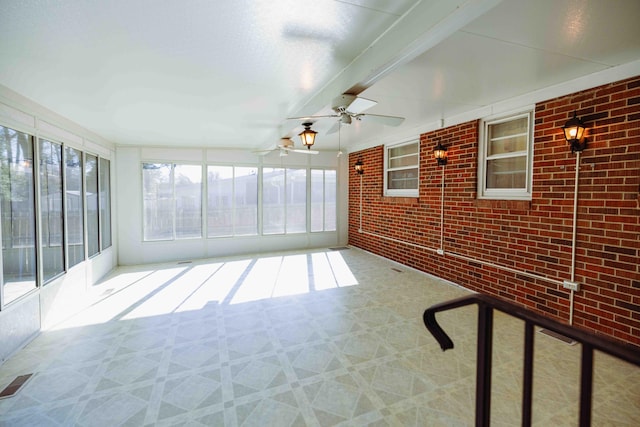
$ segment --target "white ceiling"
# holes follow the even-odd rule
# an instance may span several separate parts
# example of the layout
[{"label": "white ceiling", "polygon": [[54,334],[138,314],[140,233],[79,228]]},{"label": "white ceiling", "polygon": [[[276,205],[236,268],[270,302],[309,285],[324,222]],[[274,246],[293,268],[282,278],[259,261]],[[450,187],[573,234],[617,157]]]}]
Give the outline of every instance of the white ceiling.
[{"label": "white ceiling", "polygon": [[[331,99],[347,91],[379,102],[367,112],[407,117],[400,129],[362,121],[342,128],[341,139],[342,149],[372,141],[425,131],[427,125],[538,90],[615,67],[640,61],[640,0],[295,0],[181,0],[77,0],[71,1],[3,0],[0,18],[0,83],[115,143],[139,145],[261,149],[274,146],[282,136],[292,136],[301,131],[300,123],[286,117],[331,113]],[[338,148],[337,136],[323,133],[335,122],[321,119],[312,126],[320,131],[315,148],[323,150]]]}]

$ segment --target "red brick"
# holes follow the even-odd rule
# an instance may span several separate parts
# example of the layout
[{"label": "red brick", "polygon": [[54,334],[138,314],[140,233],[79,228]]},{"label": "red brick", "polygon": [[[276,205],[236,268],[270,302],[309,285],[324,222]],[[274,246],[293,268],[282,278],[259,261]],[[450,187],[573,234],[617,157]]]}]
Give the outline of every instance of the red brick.
[{"label": "red brick", "polygon": [[[629,309],[640,305],[640,238],[640,113],[637,101],[640,96],[640,76],[539,103],[535,107],[533,182],[532,201],[478,200],[476,187],[478,128],[480,121],[476,120],[421,135],[420,197],[407,200],[383,197],[384,147],[380,146],[349,154],[349,243],[375,253],[452,281],[472,290],[502,297],[556,319],[567,320],[569,316],[568,293],[560,285],[484,265],[480,261],[489,262],[560,282],[570,277],[575,168],[576,155],[570,152],[559,129],[574,112],[588,121],[588,144],[581,156],[579,190],[575,280],[582,284],[582,290],[575,294],[575,324],[624,341],[640,344],[640,314]],[[429,250],[440,246],[440,169],[430,156],[434,142],[439,138],[449,149],[449,163],[446,167],[445,208],[445,252],[453,252],[479,261],[471,262],[449,255],[439,256]],[[353,171],[353,165],[360,156],[365,161],[363,223],[363,230],[426,247],[422,249],[358,232],[360,179]]]}]

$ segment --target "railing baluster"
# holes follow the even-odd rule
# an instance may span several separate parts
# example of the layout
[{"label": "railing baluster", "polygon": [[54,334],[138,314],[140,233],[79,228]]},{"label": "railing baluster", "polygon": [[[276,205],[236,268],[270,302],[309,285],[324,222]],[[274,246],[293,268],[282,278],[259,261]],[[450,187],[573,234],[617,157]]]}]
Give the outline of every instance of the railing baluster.
[{"label": "railing baluster", "polygon": [[483,294],[473,294],[435,305],[425,310],[423,316],[424,324],[438,342],[443,351],[454,348],[453,342],[436,321],[435,313],[474,304],[478,305],[478,324],[476,394],[476,426],[486,427],[490,425],[493,315],[494,309],[525,321],[525,339],[523,405],[522,426],[530,426],[532,414],[534,326],[539,326],[582,343],[580,407],[579,426],[588,427],[591,423],[591,418],[593,383],[593,351],[597,350],[640,367],[640,348],[634,345],[621,343],[556,321],[509,302]]},{"label": "railing baluster", "polygon": [[526,321],[525,324],[524,351],[523,382],[522,419],[522,427],[531,427],[532,411],[533,377],[534,344],[534,325],[530,322]]},{"label": "railing baluster", "polygon": [[485,304],[479,304],[478,309],[477,359],[476,378],[476,427],[486,427],[490,425],[491,393],[492,355],[493,309],[489,306]]},{"label": "railing baluster", "polygon": [[582,345],[581,372],[580,406],[580,416],[579,425],[582,427],[587,427],[591,425],[591,418],[593,375],[593,347],[584,343]]}]

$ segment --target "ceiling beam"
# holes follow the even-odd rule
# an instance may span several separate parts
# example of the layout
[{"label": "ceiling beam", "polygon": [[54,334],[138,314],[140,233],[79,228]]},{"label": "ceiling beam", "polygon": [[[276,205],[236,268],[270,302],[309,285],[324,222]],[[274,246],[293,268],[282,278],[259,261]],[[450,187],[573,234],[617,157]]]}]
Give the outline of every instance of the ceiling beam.
[{"label": "ceiling beam", "polygon": [[386,31],[329,82],[290,112],[290,116],[306,116],[315,114],[329,105],[334,98],[344,93],[348,93],[357,95],[396,69],[437,45],[463,27],[499,4],[503,0],[421,0],[402,16]]}]

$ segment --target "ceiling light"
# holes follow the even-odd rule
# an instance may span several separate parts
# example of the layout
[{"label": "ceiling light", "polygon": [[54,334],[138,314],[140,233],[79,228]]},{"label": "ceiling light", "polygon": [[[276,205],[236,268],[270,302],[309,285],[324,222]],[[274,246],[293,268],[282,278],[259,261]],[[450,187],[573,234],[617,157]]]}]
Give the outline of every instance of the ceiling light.
[{"label": "ceiling light", "polygon": [[317,132],[310,129],[310,128],[312,124],[311,122],[302,123],[305,128],[305,130],[298,135],[300,136],[303,146],[306,146],[309,150],[313,144],[314,146],[315,139]]}]

